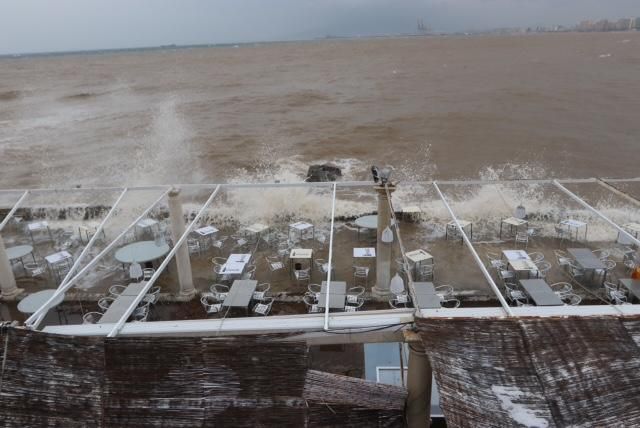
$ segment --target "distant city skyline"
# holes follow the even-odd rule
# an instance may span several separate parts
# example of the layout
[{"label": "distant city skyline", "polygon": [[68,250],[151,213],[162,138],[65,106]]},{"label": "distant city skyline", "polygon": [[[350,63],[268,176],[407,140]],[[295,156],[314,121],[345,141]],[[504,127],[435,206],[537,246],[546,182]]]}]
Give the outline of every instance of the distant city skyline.
[{"label": "distant city skyline", "polygon": [[412,33],[418,31],[418,22],[423,22],[425,27],[437,32],[481,31],[496,28],[531,27],[561,25],[572,26],[586,20],[630,18],[640,15],[639,0],[473,0],[405,0],[401,2],[390,0],[273,0],[267,3],[261,0],[217,1],[193,0],[58,0],[54,2],[46,0],[0,0],[0,54],[6,54],[147,47],[176,44],[181,45],[300,40],[334,36],[354,37]]}]

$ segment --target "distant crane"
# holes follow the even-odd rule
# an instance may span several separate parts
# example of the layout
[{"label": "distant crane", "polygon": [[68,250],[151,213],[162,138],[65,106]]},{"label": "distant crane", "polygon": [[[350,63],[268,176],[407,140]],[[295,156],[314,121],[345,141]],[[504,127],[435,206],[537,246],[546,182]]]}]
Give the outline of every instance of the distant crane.
[{"label": "distant crane", "polygon": [[423,34],[428,33],[431,31],[430,28],[425,26],[423,20],[418,18],[417,25],[418,32]]}]

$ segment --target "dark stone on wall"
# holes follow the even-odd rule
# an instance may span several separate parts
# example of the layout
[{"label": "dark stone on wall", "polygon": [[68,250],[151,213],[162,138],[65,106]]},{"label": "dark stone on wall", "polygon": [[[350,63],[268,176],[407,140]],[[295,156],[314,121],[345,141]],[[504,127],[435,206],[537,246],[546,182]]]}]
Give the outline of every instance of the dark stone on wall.
[{"label": "dark stone on wall", "polygon": [[306,181],[311,182],[331,182],[335,181],[340,177],[342,177],[341,169],[335,165],[327,164],[323,164],[321,165],[311,165],[308,170],[307,175]]}]

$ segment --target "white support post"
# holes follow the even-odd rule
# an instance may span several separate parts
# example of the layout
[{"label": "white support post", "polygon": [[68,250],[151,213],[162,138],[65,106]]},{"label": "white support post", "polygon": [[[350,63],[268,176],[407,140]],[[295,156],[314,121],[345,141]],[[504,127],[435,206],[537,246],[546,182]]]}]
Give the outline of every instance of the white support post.
[{"label": "white support post", "polygon": [[331,212],[330,227],[331,230],[329,242],[328,267],[327,279],[326,296],[325,304],[324,323],[324,330],[327,331],[329,330],[329,303],[331,282],[332,266],[333,248],[334,226],[335,212],[336,194],[337,186],[335,182],[333,183],[332,196]]},{"label": "white support post", "polygon": [[82,275],[94,266],[98,261],[118,244],[121,238],[125,236],[140,220],[144,219],[153,208],[164,199],[170,190],[168,189],[150,205],[145,209],[143,213],[139,216],[124,230],[103,250],[95,257],[71,279],[63,286],[60,286],[48,301],[37,310],[25,321],[25,325],[32,328],[36,328],[39,323],[36,323],[37,319],[41,321],[42,317],[50,309],[51,305],[60,294],[64,293],[76,283]]},{"label": "white support post", "polygon": [[158,268],[144,286],[131,304],[109,333],[107,337],[115,337],[120,331],[133,312],[160,275],[181,247],[185,242],[188,236],[203,214],[212,202],[222,186],[218,185],[207,200],[193,220],[190,222],[188,227],[165,258]]},{"label": "white support post", "polygon": [[444,195],[439,188],[436,182],[433,182],[433,185],[455,224],[462,236],[465,243],[469,249],[473,257],[502,306],[504,310],[509,316],[513,316],[513,312],[500,291],[490,274],[487,270],[461,225],[460,224],[455,214],[449,205]]},{"label": "white support post", "polygon": [[[182,299],[189,300],[196,294],[196,290],[193,284],[192,271],[188,247],[187,244],[180,246],[175,256],[178,276],[178,281],[180,289],[180,296]],[[170,221],[172,233],[172,237],[175,243],[185,232],[185,226],[181,199],[179,189],[174,189],[169,192],[168,200]]]},{"label": "white support post", "polygon": [[408,344],[410,349],[409,354],[407,381],[407,389],[406,408],[407,426],[410,428],[428,428],[430,425],[430,420],[432,380],[432,368],[428,357],[425,352],[425,348],[421,342],[413,342]]},{"label": "white support post", "polygon": [[2,236],[0,234],[0,298],[7,300],[15,299],[23,290],[17,287],[11,264],[7,254]]},{"label": "white support post", "polygon": [[640,246],[640,240],[639,240],[610,219],[606,216],[569,190],[561,184],[556,180],[553,180],[553,184],[581,205],[599,217],[604,221],[614,228],[620,233],[636,244]]},{"label": "white support post", "polygon": [[391,219],[395,217],[391,207],[391,193],[395,190],[395,186],[382,185],[376,185],[374,188],[377,193],[378,208],[377,212],[376,251],[376,285],[371,289],[372,294],[380,298],[384,298],[390,295],[391,266],[392,250],[392,243],[383,242],[382,237],[384,230],[390,226],[392,222]]},{"label": "white support post", "polygon": [[24,199],[28,196],[29,192],[27,189],[22,195],[14,205],[7,215],[0,224],[0,231],[2,231],[5,226],[10,220],[12,218],[14,214],[20,206]]}]

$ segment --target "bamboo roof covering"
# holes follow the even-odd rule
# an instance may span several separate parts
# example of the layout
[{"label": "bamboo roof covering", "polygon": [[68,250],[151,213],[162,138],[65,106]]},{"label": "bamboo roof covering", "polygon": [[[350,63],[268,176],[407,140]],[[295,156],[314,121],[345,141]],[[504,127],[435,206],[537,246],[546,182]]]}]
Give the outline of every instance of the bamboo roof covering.
[{"label": "bamboo roof covering", "polygon": [[22,329],[5,327],[0,330],[0,360],[2,364],[0,383],[0,426],[14,427],[35,426],[90,426],[103,427],[154,426],[190,427],[199,426],[333,426],[347,423],[351,426],[403,426],[404,389],[381,386],[362,380],[307,370],[307,344],[300,342],[281,342],[267,336],[208,338],[116,338],[60,336]]},{"label": "bamboo roof covering", "polygon": [[632,426],[640,426],[640,318],[598,318],[570,317],[551,319],[418,319],[417,324],[423,344],[430,359],[441,396],[441,404],[448,426],[456,427],[485,426],[499,427]]}]

